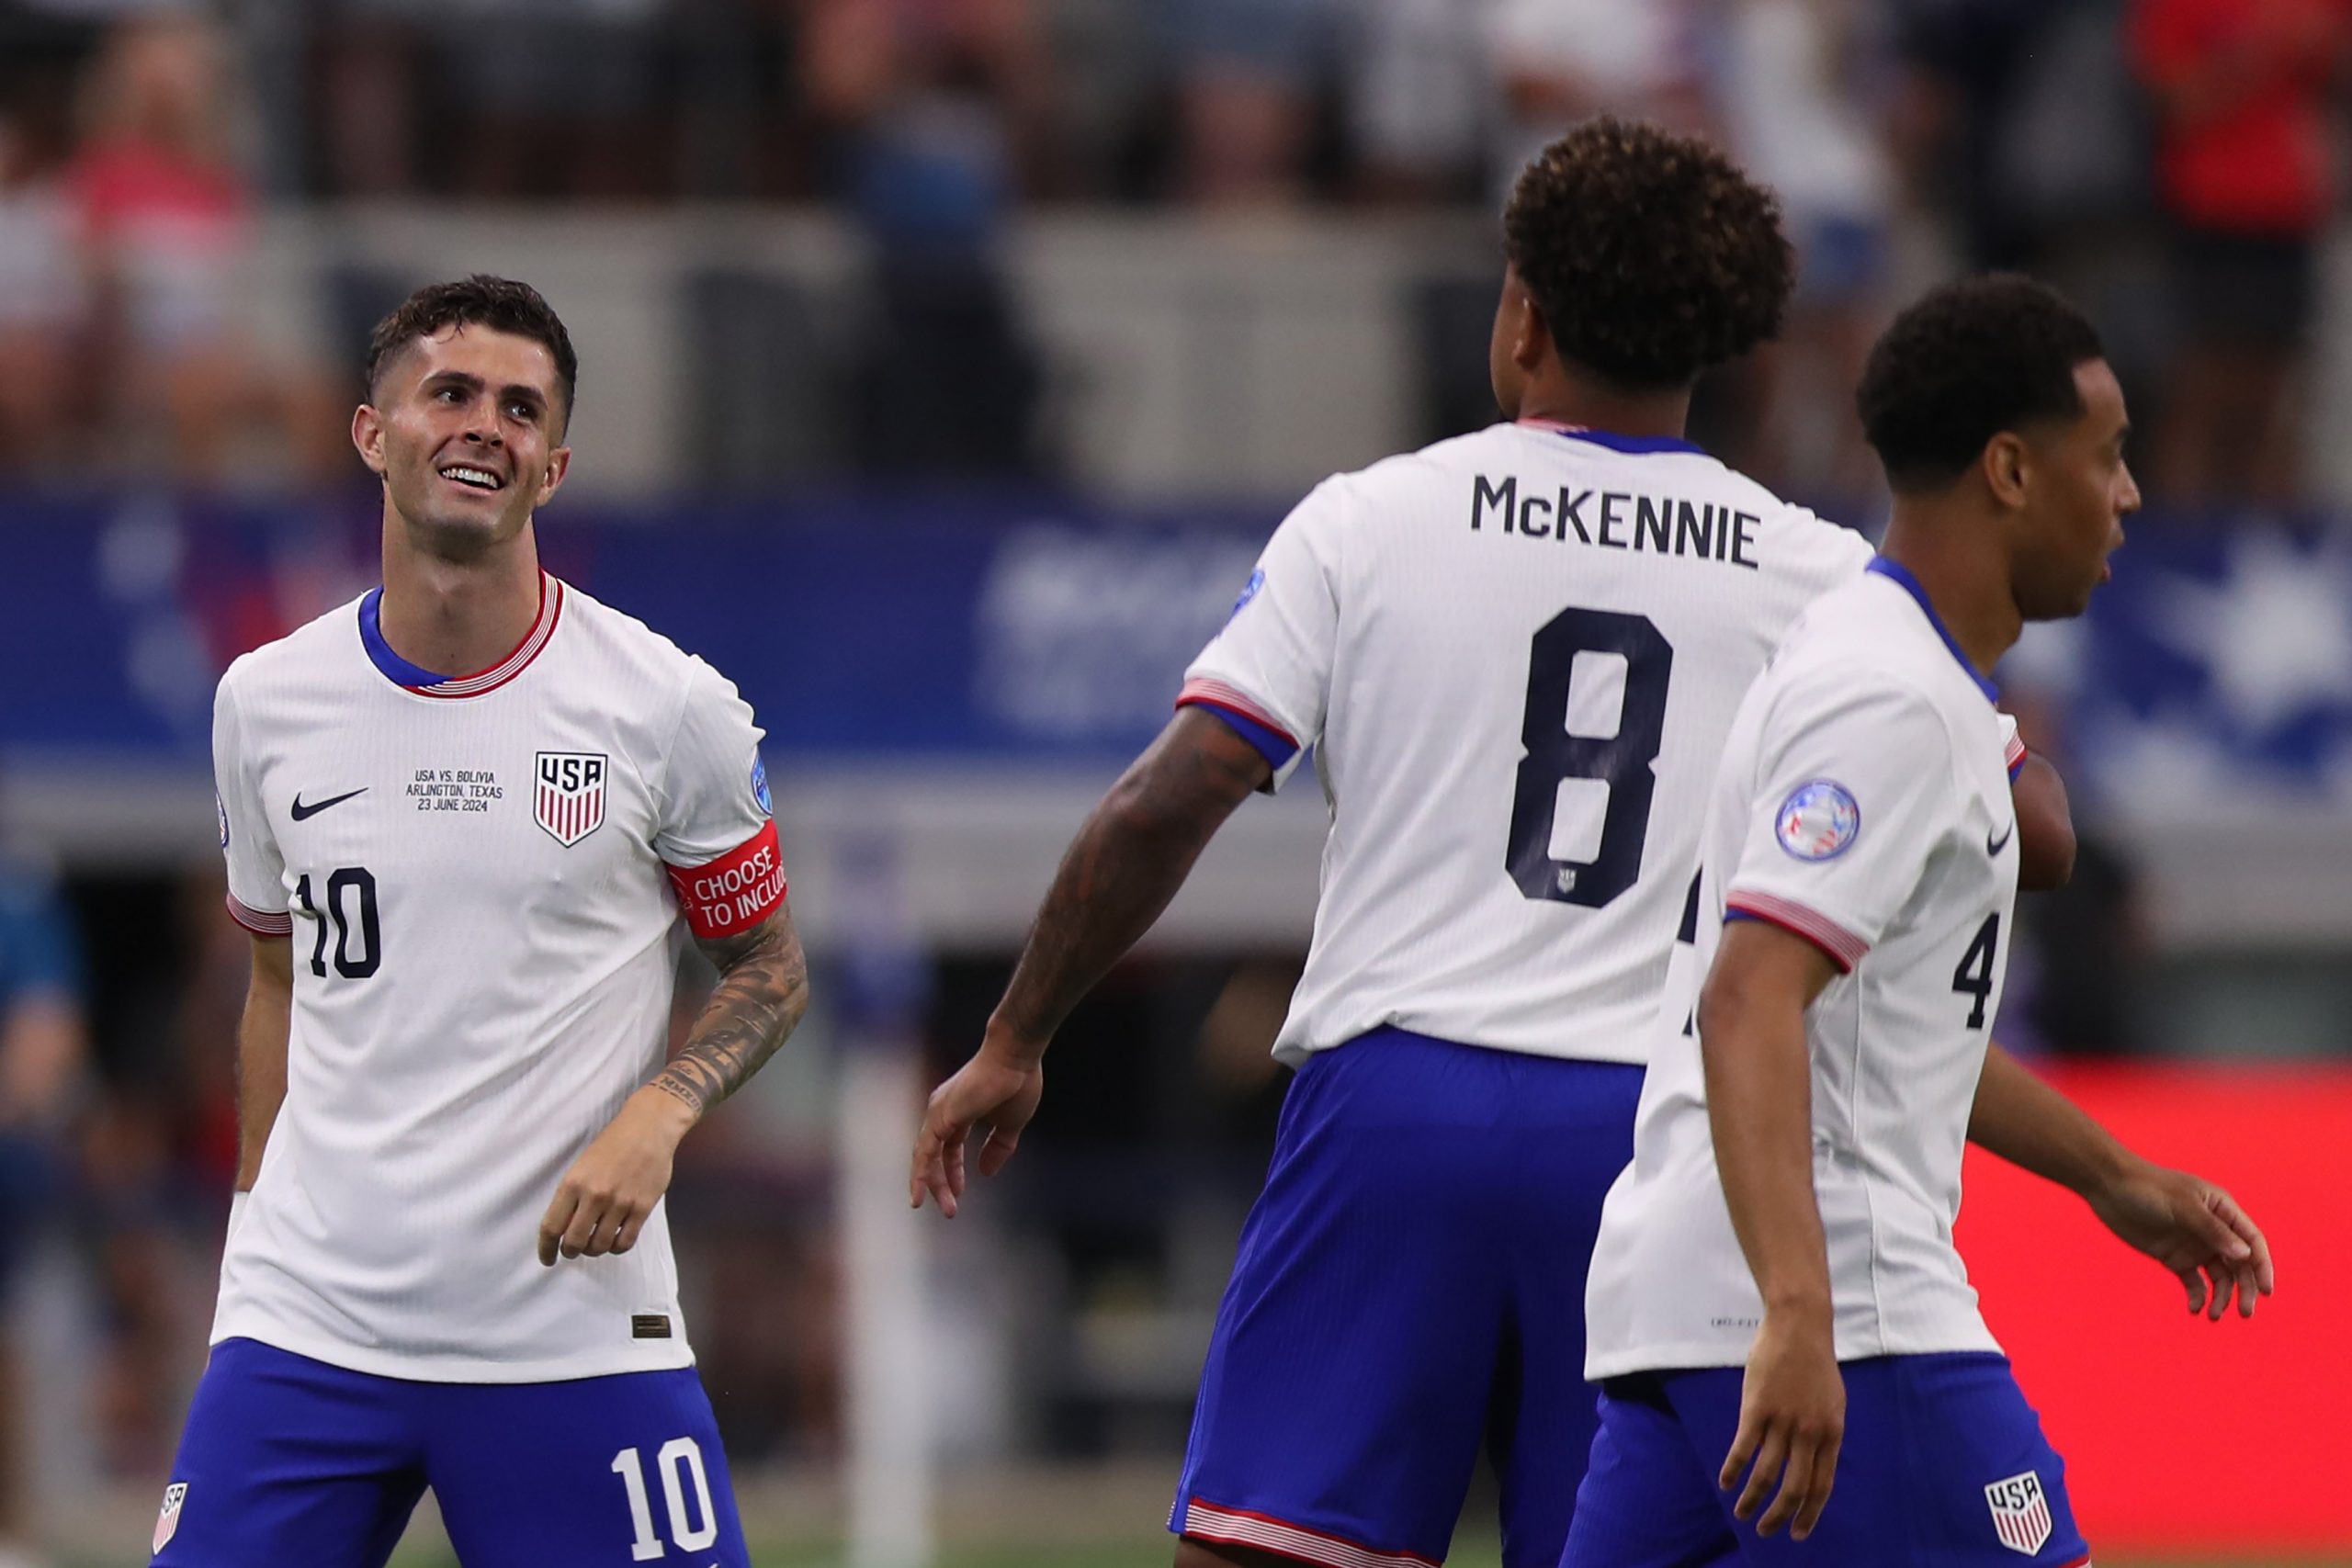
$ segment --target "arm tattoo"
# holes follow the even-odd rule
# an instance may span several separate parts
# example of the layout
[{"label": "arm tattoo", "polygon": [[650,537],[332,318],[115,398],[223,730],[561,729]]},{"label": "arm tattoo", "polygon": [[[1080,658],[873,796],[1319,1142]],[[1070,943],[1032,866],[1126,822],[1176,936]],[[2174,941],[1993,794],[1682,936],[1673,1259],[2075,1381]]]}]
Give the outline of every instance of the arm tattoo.
[{"label": "arm tattoo", "polygon": [[1042,1046],[1094,984],[1152,925],[1182,884],[1206,842],[1237,807],[1271,776],[1267,761],[1227,724],[1194,708],[1184,708],[1098,806],[1068,849],[1032,928],[998,1014],[1018,1038]]},{"label": "arm tattoo", "polygon": [[797,1024],[808,1005],[807,958],[786,912],[780,910],[766,922],[748,932],[696,943],[720,971],[720,978],[684,1046],[651,1083],[702,1114],[738,1089],[775,1052]]}]

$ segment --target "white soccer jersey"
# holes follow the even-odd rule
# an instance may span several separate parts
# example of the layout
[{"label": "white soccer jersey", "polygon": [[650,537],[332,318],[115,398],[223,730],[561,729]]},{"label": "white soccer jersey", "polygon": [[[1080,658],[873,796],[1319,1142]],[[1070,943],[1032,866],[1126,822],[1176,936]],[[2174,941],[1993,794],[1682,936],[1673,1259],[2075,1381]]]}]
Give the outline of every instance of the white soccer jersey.
[{"label": "white soccer jersey", "polygon": [[537,1263],[537,1229],[563,1172],[665,1055],[675,965],[688,930],[712,936],[757,924],[783,902],[784,881],[752,713],[729,682],[640,624],[547,577],[537,623],[508,660],[477,676],[448,680],[401,661],[375,628],[379,590],[236,660],[216,698],[215,758],[232,915],[259,934],[291,933],[294,982],[287,1090],[250,1199],[226,1248],[213,1340],[243,1336],[360,1371],[434,1382],[538,1382],[689,1364],[665,1215],[659,1207],[628,1255]]},{"label": "white soccer jersey", "polygon": [[1275,1051],[1291,1065],[1383,1024],[1494,1049],[1624,1063],[1645,1062],[1657,992],[1691,897],[1700,804],[1738,698],[1804,604],[1858,573],[1872,554],[1860,536],[1784,502],[1684,441],[1620,437],[1532,422],[1499,425],[1324,481],[1288,516],[1271,540],[1229,623],[1191,666],[1180,701],[1221,710],[1276,763],[1279,784],[1311,744],[1332,816],[1310,953]]},{"label": "white soccer jersey", "polygon": [[1907,573],[1881,559],[1862,579],[1812,605],[1738,710],[1706,812],[1701,921],[1665,997],[1637,1119],[1634,1160],[1610,1190],[1588,1280],[1588,1376],[1745,1363],[1762,1313],[1761,1299],[1732,1227],[1711,1137],[1702,1066],[1690,1010],[1727,918],[1769,919],[1816,942],[1842,972],[1808,1009],[1815,1184],[1826,1237],[1838,1359],[1996,1348],[1952,1240],[1967,1128],[2008,954],[2018,860],[2005,735],[1987,686],[1966,663]]}]

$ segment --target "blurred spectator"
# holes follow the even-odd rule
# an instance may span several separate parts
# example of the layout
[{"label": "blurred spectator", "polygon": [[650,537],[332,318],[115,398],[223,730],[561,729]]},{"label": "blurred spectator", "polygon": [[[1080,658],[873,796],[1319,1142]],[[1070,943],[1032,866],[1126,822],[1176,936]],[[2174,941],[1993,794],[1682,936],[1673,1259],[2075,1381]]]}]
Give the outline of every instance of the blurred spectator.
[{"label": "blurred spectator", "polygon": [[[78,1081],[85,1055],[81,963],[74,933],[45,877],[0,863],[0,1288],[9,1282],[40,1236],[55,1180],[58,1134],[67,1100]],[[0,1568],[31,1567],[26,1378],[14,1344],[0,1336]],[[0,1314],[0,1323],[13,1323],[13,1314]]]},{"label": "blurred spectator", "polygon": [[1736,0],[1729,13],[1724,101],[1731,145],[1747,166],[1778,192],[1801,261],[1797,289],[1781,342],[1758,353],[1752,371],[1758,428],[1755,448],[1739,466],[1772,484],[1811,496],[1852,497],[1875,491],[1877,472],[1849,405],[1874,331],[1890,243],[1893,174],[1871,119],[1878,39],[1861,0]]},{"label": "blurred spectator", "polygon": [[40,163],[35,144],[0,105],[0,476],[52,463],[79,400],[74,348],[85,307],[85,293],[65,201]]},{"label": "blurred spectator", "polygon": [[1504,114],[1491,174],[1494,191],[1505,192],[1524,164],[1571,124],[1603,111],[1660,122],[1683,130],[1710,130],[1713,118],[1701,69],[1698,0],[1491,0],[1487,41]]},{"label": "blurred spectator", "polygon": [[2297,390],[2303,339],[2316,311],[2320,243],[2335,205],[2329,113],[2344,70],[2352,21],[2340,0],[2138,0],[2131,20],[2132,54],[2154,99],[2159,126],[2158,193],[2170,229],[2175,286],[2184,342],[2148,464],[2154,491],[2168,500],[2196,503],[2231,493],[2283,502],[2300,491]]},{"label": "blurred spectator", "polygon": [[1351,9],[1341,41],[1349,128],[1356,165],[1351,183],[1357,194],[1382,201],[1471,201],[1479,199],[1482,160],[1494,118],[1489,69],[1480,38],[1484,0],[1363,0]]},{"label": "blurred spectator", "polygon": [[317,379],[266,367],[247,342],[238,313],[240,276],[253,244],[253,200],[228,154],[233,107],[220,41],[211,26],[192,16],[166,16],[124,22],[111,32],[85,85],[85,141],[67,171],[66,184],[96,288],[96,345],[107,419],[136,455],[158,434],[173,476],[202,483],[228,478],[242,437],[266,431],[305,472],[326,472],[341,434],[323,413]]},{"label": "blurred spectator", "polygon": [[1206,206],[1287,204],[1305,196],[1316,123],[1317,88],[1329,72],[1333,20],[1328,0],[1171,0],[1168,13],[1171,27],[1178,130],[1178,192],[1186,199]]},{"label": "blurred spectator", "polygon": [[864,471],[894,478],[928,473],[1022,473],[1036,467],[1035,423],[1042,378],[1004,277],[998,244],[1027,151],[1041,141],[1047,107],[1044,62],[1033,12],[1024,0],[814,0],[804,41],[811,105],[831,130],[835,186],[873,242],[871,319],[856,343],[854,447]]}]

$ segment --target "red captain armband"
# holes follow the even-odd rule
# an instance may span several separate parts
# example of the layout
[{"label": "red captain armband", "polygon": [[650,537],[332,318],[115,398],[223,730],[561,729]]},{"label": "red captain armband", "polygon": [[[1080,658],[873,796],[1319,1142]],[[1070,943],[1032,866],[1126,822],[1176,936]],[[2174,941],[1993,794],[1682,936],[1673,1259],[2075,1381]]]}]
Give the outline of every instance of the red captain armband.
[{"label": "red captain armband", "polygon": [[664,865],[690,930],[695,937],[707,940],[734,935],[752,928],[775,912],[786,901],[786,883],[775,826],[771,819],[746,843],[704,864],[688,868]]}]

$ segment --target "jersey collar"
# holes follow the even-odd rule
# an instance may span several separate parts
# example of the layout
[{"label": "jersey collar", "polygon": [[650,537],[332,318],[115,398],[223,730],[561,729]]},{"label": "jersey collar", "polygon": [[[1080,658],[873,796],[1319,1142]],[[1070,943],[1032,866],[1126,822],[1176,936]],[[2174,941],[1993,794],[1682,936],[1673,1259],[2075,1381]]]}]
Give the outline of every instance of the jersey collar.
[{"label": "jersey collar", "polygon": [[1684,438],[1666,436],[1638,436],[1602,431],[1546,419],[1530,417],[1514,422],[1521,427],[1546,431],[1627,455],[1643,455],[1669,452],[1705,455],[1702,447]]},{"label": "jersey collar", "polygon": [[524,670],[548,644],[560,617],[565,593],[564,584],[542,571],[538,611],[531,628],[505,658],[489,668],[466,676],[447,677],[409,662],[391,649],[380,631],[380,604],[384,590],[380,585],[369,591],[359,603],[358,620],[362,646],[377,670],[392,682],[415,694],[439,698],[460,698],[483,694],[510,682]]},{"label": "jersey collar", "polygon": [[1999,693],[1995,683],[1981,674],[1964,654],[1934,607],[1923,587],[1908,570],[1883,555],[1879,555],[1868,566],[1865,570],[1885,577],[1900,587],[1916,602],[1930,626],[1965,672],[1990,702],[1997,703]]}]

